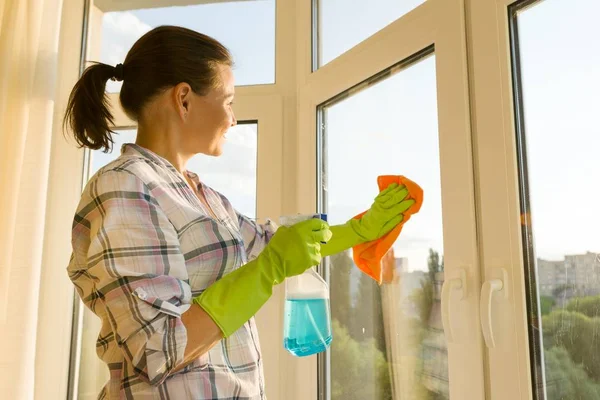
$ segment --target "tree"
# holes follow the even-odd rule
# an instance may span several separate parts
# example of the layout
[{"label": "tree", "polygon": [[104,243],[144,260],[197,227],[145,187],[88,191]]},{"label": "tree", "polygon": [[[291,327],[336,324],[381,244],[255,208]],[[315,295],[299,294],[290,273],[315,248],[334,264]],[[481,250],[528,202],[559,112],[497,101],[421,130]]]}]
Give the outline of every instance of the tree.
[{"label": "tree", "polygon": [[429,278],[432,282],[435,281],[435,274],[439,272],[443,272],[444,268],[444,263],[443,259],[444,258],[440,259],[439,253],[430,248],[429,250],[428,263],[428,272]]},{"label": "tree", "polygon": [[550,314],[552,310],[552,309],[556,303],[555,299],[553,297],[545,296],[541,296],[540,299],[540,304],[541,314],[542,316]]},{"label": "tree", "polygon": [[361,273],[359,279],[357,299],[354,309],[352,322],[349,326],[349,331],[352,337],[359,342],[374,339],[377,348],[385,354],[386,345],[385,342],[385,335],[383,319],[383,310],[381,294],[381,289],[377,283],[371,278],[365,274]]},{"label": "tree", "polygon": [[546,350],[556,347],[563,347],[569,354],[574,363],[581,364],[583,369],[592,380],[600,383],[600,355],[597,350],[598,344],[600,341],[600,318],[590,318],[580,313],[571,311],[557,310],[548,315],[543,317],[542,321],[544,342],[544,346]]},{"label": "tree", "polygon": [[430,316],[434,299],[434,286],[436,273],[443,272],[444,268],[443,261],[443,257],[441,260],[438,253],[432,249],[429,249],[428,264],[428,271],[427,278],[421,281],[421,289],[415,291],[411,297],[419,312],[421,322],[425,327],[429,322]]},{"label": "tree", "polygon": [[559,347],[554,347],[545,351],[546,391],[548,396],[548,400],[564,400],[568,399],[587,400],[597,400],[600,393],[600,386],[588,377],[583,367],[573,362],[566,349]]},{"label": "tree", "polygon": [[581,313],[586,316],[592,318],[596,317],[600,317],[600,296],[589,296],[587,297],[578,297],[573,299],[566,305],[565,309],[569,311],[573,311]]},{"label": "tree", "polygon": [[411,300],[415,305],[418,312],[420,324],[424,328],[427,326],[430,316],[432,308],[434,292],[433,291],[433,282],[429,279],[422,279],[421,282],[421,288],[414,291],[411,296]]},{"label": "tree", "polygon": [[331,256],[330,282],[333,340],[331,349],[332,367],[332,399],[347,399],[351,400],[374,399],[391,400],[391,385],[388,367],[386,360],[385,337],[380,289],[376,282],[363,273],[359,274],[358,292],[355,306],[351,300],[351,281],[352,273],[356,267],[348,251]]},{"label": "tree", "polygon": [[332,383],[331,394],[332,400],[362,400],[367,399],[392,400],[391,386],[388,365],[382,352],[376,347],[373,338],[360,343],[351,337],[347,329],[334,319],[332,325],[334,339],[332,343],[331,354],[332,361],[331,378]]},{"label": "tree", "polygon": [[330,302],[332,317],[338,320],[341,325],[348,327],[351,320],[350,316],[352,312],[352,305],[350,291],[350,279],[351,273],[356,267],[348,252],[341,252],[330,257],[331,264],[330,273]]},{"label": "tree", "polygon": [[[429,248],[428,265],[428,273],[425,278],[421,281],[421,288],[415,291],[411,298],[415,305],[418,311],[420,322],[420,327],[419,332],[421,347],[421,357],[423,357],[432,350],[430,344],[427,350],[427,338],[434,338],[442,333],[431,328],[431,323],[437,321],[431,321],[431,315],[434,303],[435,285],[436,274],[444,271],[444,265],[443,260],[435,250]],[[421,382],[422,386],[422,394],[418,399],[429,400],[447,399],[447,396],[443,393],[437,393],[429,390],[425,387],[424,382]],[[426,367],[423,359],[421,359],[421,364],[418,368],[417,373],[422,376]],[[447,357],[447,353],[442,355]]]}]

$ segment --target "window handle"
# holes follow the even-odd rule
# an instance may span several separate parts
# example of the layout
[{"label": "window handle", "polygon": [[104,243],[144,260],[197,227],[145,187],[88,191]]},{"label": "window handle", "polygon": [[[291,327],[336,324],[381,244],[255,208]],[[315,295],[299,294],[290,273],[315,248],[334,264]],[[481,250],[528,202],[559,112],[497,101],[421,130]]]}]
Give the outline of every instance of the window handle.
[{"label": "window handle", "polygon": [[453,291],[459,291],[461,300],[467,298],[467,287],[466,272],[463,268],[458,271],[458,277],[449,279],[445,279],[442,288],[441,298],[442,324],[446,337],[447,343],[451,343],[454,341],[454,337],[452,329],[449,306],[451,293]]},{"label": "window handle", "polygon": [[493,330],[492,303],[493,295],[498,292],[503,294],[504,298],[508,298],[508,283],[506,270],[502,268],[494,270],[495,275],[499,275],[502,277],[488,280],[482,284],[480,303],[480,319],[483,336],[486,344],[488,348],[494,348],[496,344]]}]

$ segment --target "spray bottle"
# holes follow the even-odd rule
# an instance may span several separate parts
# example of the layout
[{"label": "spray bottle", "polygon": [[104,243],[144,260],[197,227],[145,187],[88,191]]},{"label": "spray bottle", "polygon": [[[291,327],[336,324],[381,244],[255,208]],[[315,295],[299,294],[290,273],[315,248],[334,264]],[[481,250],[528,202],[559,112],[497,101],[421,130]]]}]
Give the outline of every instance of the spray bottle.
[{"label": "spray bottle", "polygon": [[[284,344],[285,349],[295,356],[302,357],[311,355],[325,351],[329,346],[332,340],[331,317],[329,299],[329,288],[327,284],[313,267],[306,270],[303,274],[289,278],[285,280]],[[319,218],[326,221],[326,214],[313,214],[280,217],[280,224],[288,226],[312,218]]]}]

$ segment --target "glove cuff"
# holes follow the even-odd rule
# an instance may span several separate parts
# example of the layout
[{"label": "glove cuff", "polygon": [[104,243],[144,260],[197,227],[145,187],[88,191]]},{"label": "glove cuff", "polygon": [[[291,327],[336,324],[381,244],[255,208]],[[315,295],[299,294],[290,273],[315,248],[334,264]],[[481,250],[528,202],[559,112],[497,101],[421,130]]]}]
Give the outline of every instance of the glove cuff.
[{"label": "glove cuff", "polygon": [[258,312],[271,296],[273,284],[263,270],[259,257],[225,276],[207,288],[203,293],[191,300],[202,308],[209,315],[221,330],[225,338],[230,336]]},{"label": "glove cuff", "polygon": [[333,235],[330,241],[321,245],[321,255],[324,257],[338,253],[351,248],[363,242],[367,241],[357,233],[356,229],[353,225],[354,221],[358,222],[358,220],[351,220],[342,225],[336,225],[329,227]]}]

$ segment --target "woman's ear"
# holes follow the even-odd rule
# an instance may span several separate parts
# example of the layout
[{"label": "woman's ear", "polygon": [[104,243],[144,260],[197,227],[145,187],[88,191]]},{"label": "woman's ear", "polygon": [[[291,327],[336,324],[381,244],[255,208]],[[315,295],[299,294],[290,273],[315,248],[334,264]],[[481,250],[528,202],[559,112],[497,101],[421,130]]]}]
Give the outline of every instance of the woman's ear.
[{"label": "woman's ear", "polygon": [[185,83],[181,83],[176,85],[173,92],[176,108],[181,118],[184,119],[186,118],[190,108],[191,104],[191,96],[193,92],[189,84]]}]

